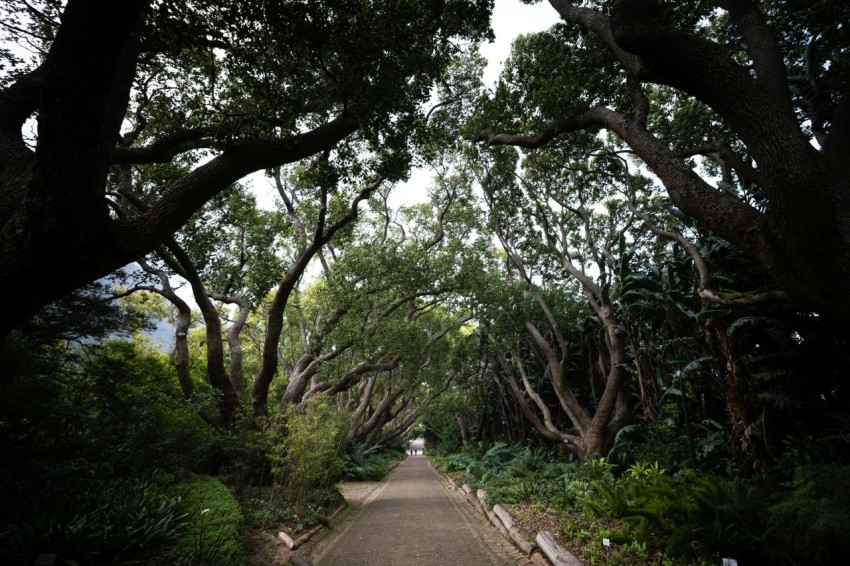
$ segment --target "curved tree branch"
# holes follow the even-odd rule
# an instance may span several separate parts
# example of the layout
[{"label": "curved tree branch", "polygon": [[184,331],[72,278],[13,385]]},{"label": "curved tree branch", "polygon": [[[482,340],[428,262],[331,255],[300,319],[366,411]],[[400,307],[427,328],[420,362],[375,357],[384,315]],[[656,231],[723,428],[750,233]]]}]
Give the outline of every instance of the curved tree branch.
[{"label": "curved tree branch", "polygon": [[[764,215],[732,195],[714,188],[706,183],[664,144],[634,121],[613,110],[603,107],[596,107],[582,113],[577,121],[561,121],[581,128],[580,124],[591,124],[608,128],[624,140],[661,180],[676,206],[721,237],[739,246],[765,264],[781,264],[782,254],[778,251],[772,226]],[[478,136],[490,145],[517,145],[523,147],[535,147],[540,135],[530,136],[498,134],[486,132]],[[560,133],[572,130],[553,127]]]},{"label": "curved tree branch", "polygon": [[170,161],[176,156],[188,150],[206,147],[208,143],[204,138],[206,131],[201,128],[176,130],[144,147],[117,147],[113,154],[113,164],[132,164],[165,163]]}]

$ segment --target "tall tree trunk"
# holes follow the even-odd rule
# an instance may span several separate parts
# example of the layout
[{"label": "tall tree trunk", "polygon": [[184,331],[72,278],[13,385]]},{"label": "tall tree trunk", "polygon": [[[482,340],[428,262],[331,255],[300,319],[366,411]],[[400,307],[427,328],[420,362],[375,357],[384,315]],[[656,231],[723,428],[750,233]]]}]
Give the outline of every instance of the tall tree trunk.
[{"label": "tall tree trunk", "polygon": [[278,369],[278,348],[283,326],[284,311],[290,295],[312,259],[333,237],[340,229],[357,219],[359,203],[370,195],[384,180],[380,178],[363,188],[353,199],[347,212],[326,229],[327,199],[327,192],[324,187],[321,194],[319,215],[311,242],[301,252],[283,278],[268,313],[266,337],[264,341],[261,368],[251,391],[251,404],[256,415],[266,415],[268,411],[268,390]]},{"label": "tall tree trunk", "polygon": [[169,238],[166,246],[176,260],[183,275],[189,282],[205,323],[205,331],[207,355],[207,375],[210,385],[219,392],[219,412],[221,423],[225,426],[230,426],[239,404],[239,399],[226,371],[224,363],[224,353],[221,324],[218,312],[212,303],[202,280],[193,263],[186,253],[173,239]]},{"label": "tall tree trunk", "polygon": [[177,295],[172,287],[167,273],[163,270],[152,268],[144,258],[137,261],[144,271],[157,277],[160,281],[161,288],[149,288],[143,289],[159,294],[171,303],[175,307],[174,322],[175,327],[174,340],[174,361],[179,383],[185,398],[189,399],[193,396],[195,388],[190,372],[189,362],[190,356],[188,341],[188,335],[191,323],[191,309],[187,303]]},{"label": "tall tree trunk", "polygon": [[243,366],[243,353],[240,340],[240,336],[250,311],[250,307],[247,301],[240,297],[225,295],[218,293],[211,293],[210,297],[216,300],[232,304],[238,305],[238,314],[236,319],[231,326],[227,335],[227,341],[230,354],[230,381],[238,400],[241,398],[244,387]]},{"label": "tall tree trunk", "polygon": [[468,438],[463,416],[459,413],[455,413],[455,417],[458,424],[462,442],[462,446],[468,446]]},{"label": "tall tree trunk", "polygon": [[175,296],[179,300],[176,302],[172,301],[175,306],[175,332],[174,355],[175,366],[179,382],[185,398],[190,399],[194,394],[195,387],[190,372],[189,361],[190,355],[188,341],[188,334],[191,322],[191,309],[185,302]]}]

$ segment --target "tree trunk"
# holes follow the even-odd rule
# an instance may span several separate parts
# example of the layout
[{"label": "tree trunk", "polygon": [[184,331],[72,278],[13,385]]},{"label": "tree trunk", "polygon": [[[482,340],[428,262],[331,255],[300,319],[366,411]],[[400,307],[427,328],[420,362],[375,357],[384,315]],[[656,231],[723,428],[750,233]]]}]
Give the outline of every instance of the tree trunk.
[{"label": "tree trunk", "polygon": [[240,335],[249,314],[250,307],[247,301],[241,297],[229,296],[217,293],[211,293],[210,295],[213,299],[232,304],[236,304],[239,310],[237,318],[233,323],[227,334],[227,340],[230,353],[230,381],[238,400],[241,398],[244,387],[243,366],[243,354],[240,339]]},{"label": "tree trunk", "polygon": [[219,412],[221,423],[225,426],[230,426],[239,404],[239,399],[226,371],[224,363],[224,353],[221,324],[218,312],[212,303],[204,285],[193,263],[184,250],[171,239],[166,245],[182,269],[182,273],[189,282],[205,323],[205,331],[207,354],[207,375],[210,385],[218,391],[219,397]]},{"label": "tree trunk", "polygon": [[455,416],[458,424],[462,442],[462,446],[468,446],[468,439],[463,417],[460,413],[456,413]]},{"label": "tree trunk", "polygon": [[175,335],[174,354],[175,366],[181,388],[186,399],[190,399],[194,393],[194,384],[190,373],[189,362],[189,357],[188,334],[191,322],[191,310],[187,304],[174,295],[180,302],[172,301],[175,306],[176,311],[175,320]]}]

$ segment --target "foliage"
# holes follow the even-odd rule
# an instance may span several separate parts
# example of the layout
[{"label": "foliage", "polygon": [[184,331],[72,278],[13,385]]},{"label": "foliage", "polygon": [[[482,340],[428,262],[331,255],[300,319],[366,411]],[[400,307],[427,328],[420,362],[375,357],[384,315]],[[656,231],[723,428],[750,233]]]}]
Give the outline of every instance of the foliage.
[{"label": "foliage", "polygon": [[850,468],[822,464],[818,465],[805,465],[797,467],[788,495],[768,509],[768,522],[771,528],[769,540],[775,551],[775,559],[784,563],[831,564],[841,564],[850,553]]},{"label": "foliage", "polygon": [[329,515],[345,502],[338,489],[311,489],[304,503],[297,504],[283,494],[272,495],[272,488],[256,487],[243,491],[239,499],[247,527],[260,530],[274,530],[284,526],[294,534],[318,524],[327,525]]},{"label": "foliage", "polygon": [[672,556],[709,557],[716,553],[726,556],[735,556],[745,560],[756,560],[765,556],[764,542],[767,531],[763,518],[767,504],[762,493],[740,482],[730,482],[721,478],[691,472],[678,481],[667,478],[660,469],[637,464],[616,481],[595,484],[596,498],[590,506],[596,513],[609,513],[637,526],[642,542],[659,546]]},{"label": "foliage", "polygon": [[[189,402],[183,399],[166,356],[139,339],[133,342],[113,341],[73,348],[56,343],[29,350],[29,357],[18,363],[18,376],[2,384],[0,449],[9,457],[0,474],[0,487],[4,494],[2,528],[10,550],[18,556],[52,550],[69,560],[112,563],[142,555],[160,555],[185,524],[192,524],[192,489],[174,489],[172,475],[211,466],[210,455],[220,450],[216,432],[200,416],[208,405],[201,394]],[[4,356],[13,354],[17,348],[15,339],[5,341]]]},{"label": "foliage", "polygon": [[100,341],[118,337],[128,338],[135,332],[153,329],[153,318],[160,318],[160,313],[146,307],[143,302],[121,301],[109,301],[110,297],[115,295],[115,288],[127,282],[130,275],[126,270],[119,270],[102,279],[90,283],[47,305],[36,315],[19,328],[19,332],[35,343],[48,343],[58,340],[71,341]]},{"label": "foliage", "polygon": [[[451,455],[435,458],[436,465],[446,472],[462,476],[463,480],[485,490],[488,504],[529,504],[543,507],[572,521],[589,524],[596,518],[600,523],[594,529],[614,529],[609,536],[618,543],[613,564],[638,564],[642,555],[650,563],[663,563],[664,559],[686,560],[688,564],[714,560],[718,556],[733,556],[750,563],[769,564],[777,548],[787,548],[778,540],[768,543],[775,527],[766,522],[769,501],[764,491],[743,483],[693,471],[674,477],[658,463],[638,462],[619,471],[603,459],[585,463],[549,461],[525,447],[496,442],[492,446],[477,444]],[[797,505],[775,507],[778,518],[783,511],[792,515],[803,509],[802,498],[811,497],[812,481],[801,476]],[[588,537],[588,541],[598,539],[583,527],[570,536]],[[833,509],[837,512],[843,504],[840,496]]]},{"label": "foliage", "polygon": [[243,520],[241,509],[230,491],[219,479],[209,476],[196,476],[176,486],[177,493],[183,493],[183,506],[186,511],[186,528],[179,540],[166,554],[171,563],[217,566],[236,566],[244,563],[243,550],[241,541]]},{"label": "foliage", "polygon": [[627,465],[642,461],[659,461],[672,464],[683,465],[687,464],[688,454],[687,439],[683,429],[681,407],[668,397],[659,409],[657,417],[643,425],[637,424],[628,426],[619,434],[608,456],[611,461],[620,465]]},{"label": "foliage", "polygon": [[[409,140],[424,124],[421,105],[467,43],[487,38],[492,1],[412,2],[338,1],[282,3],[254,0],[239,3],[196,1],[174,6],[155,1],[116,5],[96,21],[86,17],[87,3],[66,2],[16,0],[2,4],[3,18],[20,24],[2,27],[0,40],[31,45],[34,55],[23,62],[0,47],[0,61],[13,60],[13,68],[0,66],[1,96],[25,89],[28,95],[16,100],[16,114],[50,121],[39,109],[42,89],[64,80],[79,80],[79,98],[49,101],[69,110],[86,106],[88,113],[77,128],[58,123],[55,136],[72,135],[87,142],[61,151],[70,167],[78,164],[77,153],[96,147],[104,150],[90,169],[80,173],[88,181],[68,181],[65,192],[50,181],[38,189],[65,223],[62,227],[22,229],[20,243],[37,244],[63,258],[59,247],[86,247],[88,261],[58,260],[63,267],[17,301],[31,303],[9,322],[14,327],[52,299],[152,251],[204,205],[246,175],[295,162],[307,163],[320,186],[354,185],[373,175],[399,180],[406,177],[417,146]],[[147,194],[150,218],[130,217],[104,205],[102,198],[76,199],[90,188],[104,195],[118,174],[108,175],[117,139],[126,158],[128,179],[150,162],[204,167],[155,184]],[[87,48],[104,60],[87,68],[92,80],[41,76],[46,67],[85,56]],[[4,187],[25,187],[34,167],[19,166],[3,178],[2,224],[26,204]],[[138,226],[144,240],[111,256],[112,238],[104,237],[113,222]],[[21,162],[35,162],[34,153],[50,151],[50,128],[41,127],[28,149],[23,145],[12,152]],[[254,295],[269,284],[264,272],[257,281],[240,282]],[[125,42],[134,44],[133,55],[116,62]],[[223,251],[213,262],[216,270],[232,263]],[[19,262],[7,278],[20,276],[32,262]],[[124,208],[127,186],[120,197],[110,193],[110,203]],[[60,39],[88,36],[88,48]],[[95,101],[118,96],[115,107]],[[42,239],[33,235],[43,228],[53,235]],[[65,210],[60,202],[66,197],[75,205]],[[219,170],[212,183],[204,171]],[[151,148],[160,155],[141,155]],[[15,132],[22,145],[24,133]],[[108,27],[114,35],[99,33]]]},{"label": "foliage", "polygon": [[593,481],[611,478],[612,467],[603,460],[585,463],[548,461],[543,453],[533,451],[528,447],[497,442],[492,445],[481,443],[470,444],[460,452],[443,457],[435,457],[435,464],[444,472],[461,477],[472,486],[485,488],[488,504],[538,502],[557,509],[566,508],[576,503],[577,497],[587,494]]},{"label": "foliage", "polygon": [[[532,503],[618,525],[625,535],[611,559],[623,563],[654,559],[655,552],[700,561],[722,551],[749,560],[836,562],[849,552],[845,543],[850,392],[845,376],[850,330],[829,312],[846,314],[846,246],[826,229],[835,223],[825,192],[846,191],[846,170],[838,170],[824,142],[844,130],[834,109],[848,82],[846,8],[838,2],[760,2],[792,89],[785,112],[724,91],[722,70],[752,70],[737,83],[744,90],[767,78],[733,16],[707,2],[667,4],[642,41],[627,42],[653,10],[630,16],[622,9],[655,3],[593,1],[562,9],[562,24],[518,39],[493,92],[480,89],[483,61],[466,41],[484,38],[491,2],[223,2],[153,3],[138,23],[140,59],[120,76],[108,76],[104,60],[85,67],[99,79],[78,81],[84,95],[109,85],[130,95],[110,126],[72,97],[42,96],[41,82],[56,90],[54,69],[72,68],[79,55],[54,40],[59,30],[97,42],[111,17],[76,19],[87,2],[9,0],[3,7],[2,37],[32,43],[34,56],[25,62],[0,47],[0,93],[16,120],[36,115],[38,136],[0,146],[22,152],[1,175],[0,223],[23,237],[6,245],[5,312],[16,328],[0,345],[0,450],[8,461],[0,472],[5,532],[22,549],[34,541],[18,514],[77,554],[89,552],[69,532],[87,532],[120,559],[176,532],[182,511],[161,473],[218,472],[242,496],[274,484],[252,509],[251,524],[321,521],[339,477],[374,478],[384,473],[394,457],[366,447],[403,435],[417,419],[431,447],[454,452],[436,460],[442,470],[486,489],[489,502]],[[437,168],[429,203],[390,210],[386,184],[372,193],[357,225],[349,225],[322,249],[323,275],[313,284],[297,283],[283,316],[283,338],[265,351],[291,374],[271,384],[278,395],[301,372],[315,397],[267,421],[238,413],[229,431],[208,427],[218,394],[202,384],[190,402],[182,399],[171,361],[142,340],[108,341],[144,328],[161,307],[142,293],[113,305],[102,279],[51,303],[27,323],[17,324],[38,305],[149,251],[171,233],[209,290],[247,297],[254,309],[246,329],[244,375],[257,374],[269,294],[326,211],[329,221],[347,212],[351,195],[376,174],[391,182],[407,177],[409,163],[425,155]],[[207,477],[185,491],[199,496],[175,561],[235,561],[235,557],[204,554],[229,528],[214,526],[203,498],[224,488]],[[285,208],[262,212],[238,176],[267,168],[290,196]],[[533,133],[551,125],[554,138],[531,151],[465,145],[501,131]],[[206,364],[218,334],[195,328],[187,370],[200,382],[227,360]],[[717,304],[705,298],[745,299],[781,286],[796,303]],[[658,37],[686,40],[693,31],[705,49],[682,50],[651,46]],[[132,498],[147,484],[156,497],[134,523]],[[80,117],[73,145],[55,136],[66,128],[56,117]],[[149,214],[126,210],[130,190],[150,207]],[[90,172],[76,170],[78,152],[97,157]],[[105,532],[113,509],[127,532]],[[658,178],[630,171],[640,157]],[[440,102],[424,117],[420,105],[435,93]],[[582,436],[601,438],[590,452],[580,449]],[[53,63],[28,76],[48,51]],[[374,407],[378,399],[396,399],[382,414]],[[231,507],[220,514],[230,526],[238,523]]]},{"label": "foliage", "polygon": [[59,553],[63,560],[91,564],[101,563],[110,564],[125,560],[177,533],[187,521],[186,505],[170,485],[170,479],[163,474],[153,473],[131,478],[114,478],[112,470],[82,462],[30,472],[37,477],[26,478],[26,483],[33,486],[24,501],[9,497],[12,493],[6,490],[6,504],[15,508],[0,520],[0,558],[5,564],[32,563],[39,553]]},{"label": "foliage", "polygon": [[300,512],[305,508],[311,488],[331,488],[339,478],[342,467],[342,459],[348,439],[347,434],[350,423],[350,414],[339,411],[326,397],[318,396],[308,400],[303,409],[293,405],[278,417],[279,421],[270,427],[269,434],[278,437],[274,441],[272,459],[276,485],[280,486],[288,498],[294,502]]},{"label": "foliage", "polygon": [[366,447],[359,445],[345,453],[341,472],[344,479],[350,481],[376,481],[384,477],[397,462],[405,457],[404,452],[382,450],[380,446]]},{"label": "foliage", "polygon": [[[89,345],[81,349],[64,349],[57,345],[30,352],[29,362],[16,379],[2,384],[0,407],[5,434],[0,439],[0,445],[12,461],[65,461],[82,457],[92,462],[107,463],[116,470],[133,473],[152,468],[172,470],[190,467],[212,443],[211,431],[199,415],[203,398],[188,403],[180,395],[174,372],[166,357],[144,342],[113,342]],[[57,352],[64,352],[66,363],[59,365],[50,359]],[[47,409],[49,418],[32,419]]]},{"label": "foliage", "polygon": [[219,474],[239,497],[242,491],[257,486],[270,486],[273,482],[271,457],[275,438],[266,431],[264,420],[258,423],[242,411],[235,419],[235,425],[232,429],[220,432],[212,448],[207,456],[211,460],[202,468]]}]

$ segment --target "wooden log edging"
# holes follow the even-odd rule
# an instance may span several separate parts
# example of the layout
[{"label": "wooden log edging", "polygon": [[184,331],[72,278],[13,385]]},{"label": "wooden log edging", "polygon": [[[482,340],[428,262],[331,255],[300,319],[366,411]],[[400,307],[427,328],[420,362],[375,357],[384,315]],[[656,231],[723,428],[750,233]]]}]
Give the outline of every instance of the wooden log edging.
[{"label": "wooden log edging", "polygon": [[[438,470],[439,475],[450,485],[460,491],[470,504],[481,512],[499,531],[503,537],[524,553],[535,566],[586,566],[578,558],[557,542],[552,534],[546,531],[542,531],[537,534],[534,541],[529,540],[525,533],[516,526],[509,512],[502,505],[497,504],[488,510],[485,501],[486,492],[479,488],[473,497],[472,489],[468,484],[456,482],[447,474]],[[542,539],[552,557],[550,558],[540,544]]]},{"label": "wooden log edging", "polygon": [[524,554],[529,557],[530,561],[537,566],[585,566],[571,552],[560,545],[551,533],[544,531],[539,532],[534,541],[530,540],[526,533],[518,527],[506,508],[499,504],[494,505],[492,509],[488,509],[485,500],[486,493],[480,489],[476,491],[474,497],[472,488],[467,484],[462,484],[458,488],[473,507],[477,509],[497,528],[504,538],[510,542]]},{"label": "wooden log edging", "polygon": [[492,510],[486,512],[487,517],[491,522],[500,532],[505,539],[509,540],[511,539],[509,531],[505,529],[504,525],[502,523]]},{"label": "wooden log edging", "polygon": [[495,512],[495,508],[489,509],[487,508],[485,498],[485,491],[479,489],[477,495],[485,515],[500,532],[505,539],[509,541],[511,540],[511,535],[509,530],[505,525],[505,524]]},{"label": "wooden log edging", "polygon": [[515,524],[507,509],[498,504],[493,507],[494,514],[502,521],[509,534],[509,539],[524,553],[530,556],[536,549],[537,545],[527,537],[526,533],[519,529]]},{"label": "wooden log edging", "polygon": [[564,548],[555,540],[554,535],[547,531],[542,531],[537,534],[536,541],[538,546],[554,566],[585,566],[571,552]]},{"label": "wooden log edging", "polygon": [[[325,525],[319,524],[313,527],[301,535],[297,538],[294,538],[287,533],[282,531],[278,532],[278,538],[284,542],[290,550],[294,550],[310,540],[310,538],[323,529]],[[341,511],[347,507],[347,503],[342,503],[336,510],[332,512],[327,521],[329,521],[338,515]]]}]

